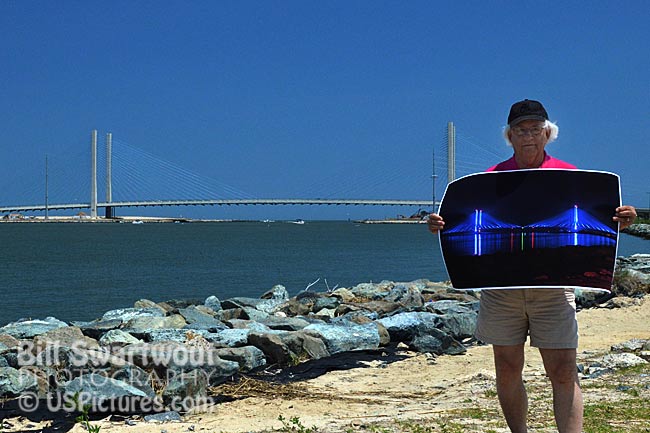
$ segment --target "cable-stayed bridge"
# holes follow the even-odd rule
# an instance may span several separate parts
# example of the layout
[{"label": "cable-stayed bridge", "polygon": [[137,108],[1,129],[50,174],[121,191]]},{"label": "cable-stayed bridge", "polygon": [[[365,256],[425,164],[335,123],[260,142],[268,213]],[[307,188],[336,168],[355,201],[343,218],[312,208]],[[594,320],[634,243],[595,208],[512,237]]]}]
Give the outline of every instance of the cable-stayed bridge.
[{"label": "cable-stayed bridge", "polygon": [[[99,209],[104,208],[106,217],[112,217],[116,208],[167,206],[269,206],[292,205],[371,206],[398,206],[431,209],[436,201],[435,176],[425,173],[417,176],[419,191],[424,191],[424,196],[431,195],[430,199],[348,198],[389,195],[382,192],[380,187],[395,181],[414,177],[410,169],[395,170],[387,173],[375,170],[374,177],[381,177],[380,182],[367,176],[349,184],[366,188],[361,194],[328,183],[299,194],[282,197],[259,197],[213,179],[208,181],[174,163],[161,159],[120,141],[113,142],[112,134],[106,134],[105,148],[97,145],[97,131],[92,131],[90,158],[86,149],[76,161],[65,160],[65,166],[78,166],[58,175],[50,173],[48,182],[47,159],[45,174],[45,190],[38,193],[43,199],[20,199],[34,204],[0,204],[0,213],[43,211],[47,212],[77,209],[84,210],[89,209],[90,217],[97,217]],[[157,176],[166,178],[163,196],[152,185],[151,179]],[[369,160],[364,160],[364,167],[376,167],[371,154]],[[455,173],[455,160],[447,156],[447,162],[452,168],[449,173]],[[72,199],[61,199],[62,195],[76,197]],[[34,196],[34,194],[21,194],[21,197]],[[114,196],[113,191],[118,191],[118,200]],[[344,167],[349,173],[351,167]],[[77,191],[69,192],[75,186]],[[90,168],[86,165],[90,159]],[[42,184],[35,189],[42,189]]]}]

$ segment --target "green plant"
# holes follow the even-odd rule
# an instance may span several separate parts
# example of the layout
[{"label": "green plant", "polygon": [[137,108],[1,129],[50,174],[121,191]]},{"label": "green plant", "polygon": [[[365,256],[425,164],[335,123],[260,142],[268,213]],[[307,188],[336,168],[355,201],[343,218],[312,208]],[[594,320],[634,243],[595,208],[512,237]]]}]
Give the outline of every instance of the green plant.
[{"label": "green plant", "polygon": [[80,415],[75,418],[76,422],[81,423],[86,429],[90,433],[99,433],[101,428],[100,426],[92,426],[89,421],[89,410],[92,406],[90,404],[82,405],[79,401],[79,392],[76,392],[72,398],[72,402],[67,402],[67,407],[71,408],[76,411],[80,412]]},{"label": "green plant", "polygon": [[289,419],[288,420],[281,415],[279,415],[278,420],[284,425],[280,431],[284,432],[307,433],[316,433],[317,431],[315,427],[308,428],[303,425],[298,417],[296,416]]}]

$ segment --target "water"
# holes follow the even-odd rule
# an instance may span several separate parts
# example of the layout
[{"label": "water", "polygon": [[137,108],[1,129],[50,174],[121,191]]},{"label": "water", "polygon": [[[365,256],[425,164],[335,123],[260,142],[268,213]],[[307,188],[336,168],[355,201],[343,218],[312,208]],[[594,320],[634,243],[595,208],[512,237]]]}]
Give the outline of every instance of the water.
[{"label": "water", "polygon": [[[319,278],[312,290],[323,291],[334,286],[347,287],[363,282],[387,280],[408,281],[423,278],[439,282],[447,279],[436,236],[431,235],[424,225],[369,225],[346,222],[309,222],[299,225],[281,222],[269,223],[244,223],[160,224],[0,224],[0,237],[3,256],[0,262],[0,325],[25,317],[40,318],[51,316],[64,320],[92,320],[110,309],[132,306],[135,301],[143,298],[159,301],[182,298],[205,298],[213,294],[222,299],[235,296],[257,297],[276,284],[283,284],[293,295]],[[622,234],[618,254],[623,255],[650,251],[650,242]]]}]

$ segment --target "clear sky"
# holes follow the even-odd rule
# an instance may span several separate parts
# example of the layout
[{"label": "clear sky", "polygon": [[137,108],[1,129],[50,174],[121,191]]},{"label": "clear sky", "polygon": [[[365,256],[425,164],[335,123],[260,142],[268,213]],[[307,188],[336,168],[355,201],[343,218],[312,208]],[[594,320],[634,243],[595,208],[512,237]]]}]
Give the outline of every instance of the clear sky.
[{"label": "clear sky", "polygon": [[[458,175],[481,170],[511,156],[500,135],[511,103],[524,98],[541,100],[560,127],[559,140],[547,146],[549,153],[583,168],[615,172],[621,176],[623,203],[647,208],[650,198],[650,47],[650,2],[638,0],[577,2],[479,1],[452,2],[420,1],[0,1],[0,111],[2,118],[0,169],[0,205],[42,203],[45,154],[52,184],[50,202],[87,201],[90,130],[113,134],[116,154],[122,150],[121,177],[114,184],[114,199],[185,198],[163,196],[180,183],[178,194],[192,187],[170,177],[174,172],[208,187],[227,184],[222,197],[320,197],[430,199],[433,150],[436,154],[437,198],[444,192],[444,153],[447,122],[453,121],[457,131]],[[227,218],[293,218],[316,219],[382,217],[418,210],[351,207],[209,208],[160,208],[145,210],[147,214]],[[120,214],[146,213],[131,209]]]}]

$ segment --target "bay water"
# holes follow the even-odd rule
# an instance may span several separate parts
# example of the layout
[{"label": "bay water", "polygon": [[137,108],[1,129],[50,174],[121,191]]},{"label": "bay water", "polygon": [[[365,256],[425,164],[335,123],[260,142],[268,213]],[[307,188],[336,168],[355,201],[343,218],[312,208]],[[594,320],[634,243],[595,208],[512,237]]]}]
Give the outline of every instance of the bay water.
[{"label": "bay water", "polygon": [[[142,298],[158,302],[173,299],[204,299],[212,294],[223,300],[235,296],[258,297],[276,284],[283,284],[292,296],[317,281],[310,289],[318,291],[383,280],[408,281],[422,278],[443,282],[447,277],[436,236],[430,234],[424,224],[362,224],[344,221],[309,221],[302,225],[283,222],[188,223],[184,224],[162,223],[128,224],[104,223],[0,223],[2,254],[0,261],[0,326],[20,318],[42,318],[53,316],[64,321],[96,319],[109,309],[129,307]],[[650,241],[622,234],[619,241],[618,256],[650,252]]]}]

